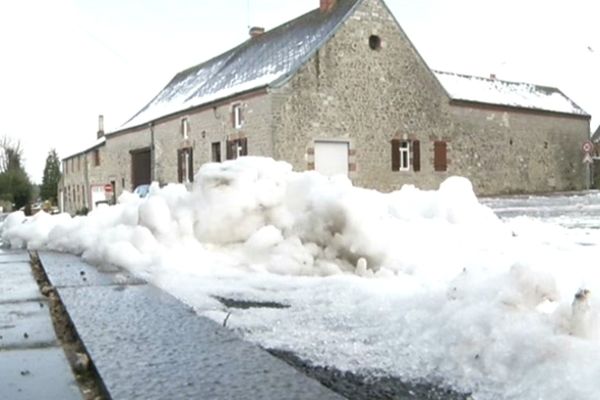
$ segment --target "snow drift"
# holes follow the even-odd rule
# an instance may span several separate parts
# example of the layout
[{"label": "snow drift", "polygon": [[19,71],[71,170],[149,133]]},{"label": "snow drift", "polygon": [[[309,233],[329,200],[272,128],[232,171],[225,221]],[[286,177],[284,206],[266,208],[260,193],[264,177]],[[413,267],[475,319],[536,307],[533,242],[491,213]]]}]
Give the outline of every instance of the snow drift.
[{"label": "snow drift", "polygon": [[475,399],[593,399],[600,388],[598,309],[593,296],[599,292],[597,273],[577,261],[594,254],[600,241],[584,248],[564,243],[565,229],[521,219],[504,223],[478,201],[468,180],[451,176],[435,191],[422,191],[410,185],[389,194],[354,187],[346,177],[327,178],[315,172],[296,173],[289,164],[264,158],[246,157],[220,164],[203,165],[190,192],[182,185],[152,186],[146,200],[125,192],[115,206],[98,208],[85,217],[50,216],[41,212],[28,219],[21,213],[12,213],[0,227],[2,238],[12,246],[72,252],[95,264],[110,263],[125,267],[194,306],[199,313],[221,321],[225,310],[211,295],[283,302],[292,307],[282,310],[264,309],[236,310],[228,325],[264,346],[293,351],[315,363],[368,374],[394,375],[413,380],[425,379],[472,393]]}]

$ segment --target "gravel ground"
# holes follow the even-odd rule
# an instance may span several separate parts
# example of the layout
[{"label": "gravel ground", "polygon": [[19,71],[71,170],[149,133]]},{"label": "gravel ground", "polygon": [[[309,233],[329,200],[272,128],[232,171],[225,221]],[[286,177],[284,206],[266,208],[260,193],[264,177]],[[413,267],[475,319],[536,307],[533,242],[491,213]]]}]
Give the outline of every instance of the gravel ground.
[{"label": "gravel ground", "polygon": [[404,382],[398,378],[392,377],[379,377],[375,378],[362,376],[329,368],[313,366],[290,352],[270,349],[271,354],[283,360],[311,378],[315,379],[325,386],[350,400],[402,400],[406,399],[419,400],[467,400],[471,399],[470,395],[458,393],[451,390],[424,383],[414,383]]}]

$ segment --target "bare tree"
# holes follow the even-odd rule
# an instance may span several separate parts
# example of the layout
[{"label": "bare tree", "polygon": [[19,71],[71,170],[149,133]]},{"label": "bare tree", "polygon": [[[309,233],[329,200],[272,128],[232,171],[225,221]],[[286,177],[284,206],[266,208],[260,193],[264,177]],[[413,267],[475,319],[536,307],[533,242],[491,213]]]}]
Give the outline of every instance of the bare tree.
[{"label": "bare tree", "polygon": [[10,138],[6,136],[0,137],[0,173],[6,172],[12,170],[21,169],[23,156],[23,150],[20,141],[15,141]]}]

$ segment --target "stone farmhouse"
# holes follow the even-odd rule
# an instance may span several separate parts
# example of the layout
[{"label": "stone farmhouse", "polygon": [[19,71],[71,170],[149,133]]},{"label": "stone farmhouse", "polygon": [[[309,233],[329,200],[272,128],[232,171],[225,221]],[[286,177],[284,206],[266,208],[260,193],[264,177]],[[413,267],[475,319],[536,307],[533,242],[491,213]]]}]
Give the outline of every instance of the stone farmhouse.
[{"label": "stone farmhouse", "polygon": [[[247,155],[268,156],[290,162],[296,170],[316,170],[329,175],[345,173],[356,185],[388,192],[408,183],[423,188],[435,188],[450,175],[468,176],[478,194],[490,194],[581,189],[585,187],[580,144],[590,137],[590,116],[556,88],[430,70],[383,0],[321,0],[318,8],[267,32],[260,28],[250,29],[251,38],[233,49],[175,75],[165,88],[117,131],[106,134],[103,142],[63,160],[65,209],[73,213],[78,207],[94,208],[95,198],[110,198],[145,183],[190,182],[202,163],[223,161]],[[109,190],[101,197],[100,186]]]}]

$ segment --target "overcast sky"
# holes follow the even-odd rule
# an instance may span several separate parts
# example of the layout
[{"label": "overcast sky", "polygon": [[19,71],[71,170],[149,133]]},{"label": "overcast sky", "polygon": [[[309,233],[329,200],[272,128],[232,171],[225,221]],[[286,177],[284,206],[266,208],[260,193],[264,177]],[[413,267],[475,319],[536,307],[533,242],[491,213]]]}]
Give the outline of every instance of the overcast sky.
[{"label": "overcast sky", "polygon": [[[98,114],[104,114],[107,131],[115,130],[138,111],[178,72],[223,52],[247,39],[249,25],[263,26],[269,29],[318,6],[318,0],[0,0],[0,134],[19,139],[24,147],[27,171],[34,180],[40,183],[46,156],[53,146],[63,158],[92,144],[96,136]],[[483,76],[495,73],[499,79],[522,81],[558,87],[593,117],[592,130],[600,123],[600,29],[598,0],[386,0],[388,5],[407,34],[431,68]]]}]

